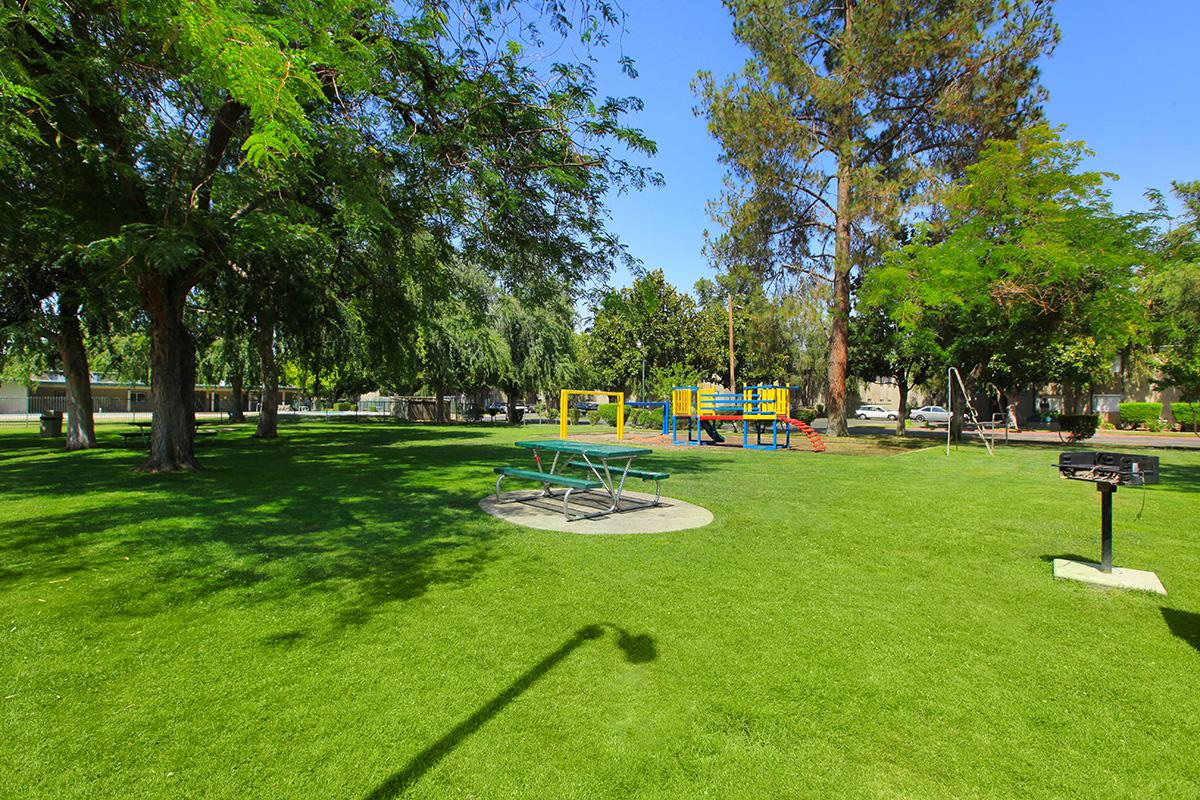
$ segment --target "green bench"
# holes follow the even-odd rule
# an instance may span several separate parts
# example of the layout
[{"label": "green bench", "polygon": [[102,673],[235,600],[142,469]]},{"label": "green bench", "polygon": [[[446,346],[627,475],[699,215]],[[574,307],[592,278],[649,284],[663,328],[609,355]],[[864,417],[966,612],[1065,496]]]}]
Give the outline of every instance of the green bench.
[{"label": "green bench", "polygon": [[[661,498],[661,481],[668,479],[671,474],[663,472],[630,468],[625,472],[626,478],[639,478],[645,481],[653,480],[655,484],[655,500],[649,505],[658,505]],[[568,466],[592,471],[596,467],[586,462],[573,460],[568,462]],[[642,502],[635,499],[629,502]],[[614,475],[617,471],[613,469]]]},{"label": "green bench", "polygon": [[496,482],[496,492],[497,502],[502,502],[500,492],[501,482],[506,478],[535,481],[543,484],[543,492],[536,497],[548,496],[552,497],[551,486],[567,487],[563,497],[563,512],[567,520],[580,519],[591,515],[571,515],[568,508],[568,502],[571,492],[577,490],[585,491],[605,487],[601,481],[549,473],[538,470],[512,467],[497,467],[492,471],[499,476]]}]

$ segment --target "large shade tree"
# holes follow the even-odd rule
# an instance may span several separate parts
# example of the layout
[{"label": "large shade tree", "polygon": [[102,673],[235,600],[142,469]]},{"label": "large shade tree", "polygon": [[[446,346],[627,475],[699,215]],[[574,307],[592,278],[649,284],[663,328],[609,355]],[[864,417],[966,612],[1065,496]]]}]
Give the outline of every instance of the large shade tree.
[{"label": "large shade tree", "polygon": [[751,51],[741,73],[721,83],[703,71],[697,81],[701,105],[728,171],[726,190],[712,211],[724,232],[709,245],[712,258],[720,264],[745,263],[767,278],[789,281],[829,280],[832,285],[828,369],[829,432],[846,435],[845,412],[849,321],[856,248],[880,226],[890,226],[912,213],[911,201],[929,182],[969,164],[984,139],[1011,131],[1038,112],[1041,99],[1036,59],[1049,52],[1059,37],[1047,0],[841,0],[727,0],[736,39]]},{"label": "large shade tree", "polygon": [[708,315],[702,314],[691,296],[679,291],[667,281],[662,270],[654,270],[636,278],[631,286],[608,291],[599,297],[592,310],[592,320],[587,332],[587,352],[596,377],[604,389],[628,391],[641,386],[642,375],[679,366],[687,373],[699,374],[706,378],[719,370],[724,340],[724,327]]},{"label": "large shade tree", "polygon": [[1173,183],[1174,194],[1183,206],[1183,213],[1176,218],[1166,214],[1162,196],[1155,195],[1159,220],[1166,228],[1153,244],[1157,257],[1154,268],[1147,273],[1143,289],[1153,323],[1151,362],[1158,374],[1155,383],[1160,388],[1176,388],[1186,401],[1200,403],[1200,181]]},{"label": "large shade tree", "polygon": [[989,142],[979,163],[968,168],[965,180],[943,195],[948,235],[936,242],[924,237],[888,255],[885,265],[868,272],[862,310],[886,311],[918,343],[904,345],[925,353],[940,368],[953,366],[1012,401],[1022,389],[1052,381],[1083,386],[1110,376],[1118,355],[1136,336],[1144,315],[1133,289],[1147,254],[1148,233],[1143,216],[1115,213],[1104,181],[1112,175],[1081,169],[1089,150],[1080,142],[1062,141],[1056,129],[1041,124],[1022,131],[1017,139]]},{"label": "large shade tree", "polygon": [[[612,183],[641,182],[648,174],[614,153],[615,142],[637,152],[653,145],[621,120],[637,103],[629,99],[596,100],[592,70],[587,63],[558,63],[525,53],[543,39],[524,4],[458,7],[434,1],[400,12],[387,3],[359,0],[279,6],[211,1],[175,4],[143,0],[52,2],[6,7],[1,22],[12,70],[6,73],[0,101],[30,110],[43,127],[35,131],[22,123],[0,139],[0,163],[17,163],[30,140],[53,141],[69,120],[87,122],[71,130],[74,142],[98,164],[97,190],[118,198],[128,220],[106,240],[108,257],[137,291],[148,321],[154,389],[154,425],[147,470],[194,469],[192,393],[196,375],[195,344],[183,313],[195,286],[226,266],[248,216],[311,200],[291,195],[305,184],[338,193],[345,204],[389,211],[365,216],[390,223],[361,229],[352,246],[389,240],[397,226],[418,225],[479,254],[518,252],[533,256],[515,266],[546,265],[569,271],[583,261],[603,265],[622,253],[603,226],[602,197]],[[600,42],[617,17],[607,3],[538,5],[556,34],[566,36],[573,21],[583,42]],[[340,146],[362,168],[345,183],[333,184],[319,154]]]}]

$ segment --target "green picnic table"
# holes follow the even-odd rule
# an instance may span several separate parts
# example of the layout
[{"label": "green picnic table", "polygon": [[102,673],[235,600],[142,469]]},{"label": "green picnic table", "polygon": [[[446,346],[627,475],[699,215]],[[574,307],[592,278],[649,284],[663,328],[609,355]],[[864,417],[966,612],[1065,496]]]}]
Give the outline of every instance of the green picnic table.
[{"label": "green picnic table", "polygon": [[[533,451],[535,469],[512,467],[497,467],[493,470],[498,476],[496,483],[497,502],[501,502],[500,483],[506,478],[535,481],[543,483],[543,490],[532,496],[516,498],[507,502],[523,502],[544,497],[555,497],[553,487],[563,488],[563,514],[569,521],[600,516],[621,510],[622,501],[630,505],[658,505],[661,497],[660,482],[669,477],[667,473],[632,468],[635,458],[652,453],[652,449],[620,444],[597,443],[565,439],[518,441],[515,446]],[[572,514],[568,504],[572,491],[601,493],[609,499],[609,507],[587,513]],[[653,503],[623,497],[624,486],[629,477],[655,481],[656,491]],[[579,470],[584,476],[576,477],[565,473],[568,468]]]}]

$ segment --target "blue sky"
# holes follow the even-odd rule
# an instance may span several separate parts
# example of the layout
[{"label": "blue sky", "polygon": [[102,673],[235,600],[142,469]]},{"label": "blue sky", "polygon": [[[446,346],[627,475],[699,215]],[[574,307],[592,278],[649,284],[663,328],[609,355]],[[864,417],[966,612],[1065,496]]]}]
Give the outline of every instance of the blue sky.
[{"label": "blue sky", "polygon": [[[1043,61],[1043,82],[1051,95],[1045,111],[1052,124],[1066,125],[1068,138],[1085,140],[1096,153],[1090,168],[1118,173],[1120,180],[1111,186],[1118,211],[1145,209],[1142,194],[1147,187],[1169,188],[1169,181],[1200,179],[1200,51],[1196,37],[1200,27],[1199,0],[1162,0],[1142,5],[1122,0],[1059,0],[1055,9],[1063,39],[1052,57]],[[684,290],[712,271],[701,254],[703,230],[713,227],[704,206],[720,192],[723,170],[717,162],[718,148],[707,134],[704,120],[693,115],[695,97],[689,86],[700,68],[720,78],[740,68],[746,54],[732,41],[730,17],[718,0],[624,3],[628,32],[613,39],[611,52],[601,54],[600,93],[641,97],[646,109],[633,121],[658,143],[659,154],[648,162],[665,177],[666,186],[611,198],[612,228],[647,268],[663,268],[669,280]],[[609,66],[618,49],[635,59],[640,77],[631,81]],[[611,278],[618,285],[627,283],[630,276],[620,271]]]}]

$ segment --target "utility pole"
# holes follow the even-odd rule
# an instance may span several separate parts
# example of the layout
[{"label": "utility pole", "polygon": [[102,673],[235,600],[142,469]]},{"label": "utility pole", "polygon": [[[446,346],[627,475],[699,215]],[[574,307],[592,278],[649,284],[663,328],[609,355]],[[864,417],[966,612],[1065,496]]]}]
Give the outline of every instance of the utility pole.
[{"label": "utility pole", "polygon": [[736,388],[735,366],[734,345],[733,312],[733,306],[732,293],[728,291],[727,298],[728,332],[729,348],[729,367],[730,383],[729,390],[733,392]]}]

